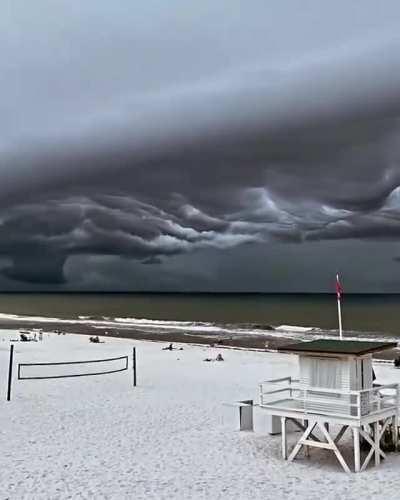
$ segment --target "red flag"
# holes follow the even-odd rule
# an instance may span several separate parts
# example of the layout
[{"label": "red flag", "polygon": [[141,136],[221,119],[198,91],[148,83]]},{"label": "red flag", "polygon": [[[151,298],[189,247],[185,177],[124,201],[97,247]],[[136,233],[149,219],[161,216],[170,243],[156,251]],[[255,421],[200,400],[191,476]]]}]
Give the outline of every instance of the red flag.
[{"label": "red flag", "polygon": [[340,283],[339,279],[339,275],[337,273],[336,278],[336,289],[337,299],[340,300],[343,293],[343,289]]}]

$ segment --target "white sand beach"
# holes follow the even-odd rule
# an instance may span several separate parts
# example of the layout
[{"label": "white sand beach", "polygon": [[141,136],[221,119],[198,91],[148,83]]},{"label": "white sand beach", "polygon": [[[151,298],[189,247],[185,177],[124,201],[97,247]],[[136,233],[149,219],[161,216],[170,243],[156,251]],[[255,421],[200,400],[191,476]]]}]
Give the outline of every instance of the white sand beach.
[{"label": "white sand beach", "polygon": [[[323,450],[312,452],[308,459],[301,456],[293,463],[285,463],[280,456],[280,437],[267,435],[266,417],[261,410],[255,410],[255,432],[240,432],[236,427],[235,409],[222,404],[243,399],[257,399],[258,383],[264,379],[297,374],[296,358],[289,355],[178,344],[183,350],[163,351],[164,343],[108,338],[101,344],[91,344],[87,336],[46,334],[42,342],[15,343],[15,362],[11,402],[5,401],[10,338],[17,338],[16,331],[0,331],[0,378],[2,386],[0,405],[0,498],[9,499],[154,499],[181,499],[222,498],[226,499],[319,498],[399,498],[400,454],[391,453],[378,469],[371,468],[360,474],[345,474],[333,456]],[[128,355],[130,364],[133,346],[137,346],[138,386],[133,389],[131,364],[128,371],[108,375],[46,380],[17,380],[16,363],[74,361]],[[379,382],[400,381],[400,372],[388,365],[378,364],[375,368]],[[214,358],[221,352],[225,362],[203,362],[204,358]]]}]

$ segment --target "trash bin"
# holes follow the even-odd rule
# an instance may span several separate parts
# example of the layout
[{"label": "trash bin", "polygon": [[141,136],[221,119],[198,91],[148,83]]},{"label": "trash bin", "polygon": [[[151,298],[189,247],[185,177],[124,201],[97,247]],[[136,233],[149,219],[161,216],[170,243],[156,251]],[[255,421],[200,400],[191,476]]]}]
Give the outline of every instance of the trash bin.
[{"label": "trash bin", "polygon": [[240,431],[254,431],[253,424],[253,400],[244,400],[238,402],[239,411]]},{"label": "trash bin", "polygon": [[281,420],[279,416],[272,415],[268,414],[270,415],[267,415],[267,430],[268,434],[273,435],[280,434],[281,432]]}]

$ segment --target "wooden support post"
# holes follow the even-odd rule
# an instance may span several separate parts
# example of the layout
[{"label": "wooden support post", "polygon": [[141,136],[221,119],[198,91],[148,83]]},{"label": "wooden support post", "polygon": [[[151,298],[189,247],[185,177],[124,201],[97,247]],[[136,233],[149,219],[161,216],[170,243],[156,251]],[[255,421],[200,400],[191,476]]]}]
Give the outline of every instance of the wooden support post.
[{"label": "wooden support post", "polygon": [[375,451],[375,466],[378,466],[380,463],[380,438],[379,421],[374,422],[374,431]]},{"label": "wooden support post", "polygon": [[10,401],[11,399],[11,392],[12,378],[13,360],[14,346],[15,345],[11,344],[10,349],[9,365],[8,380],[7,399],[7,401]]},{"label": "wooden support post", "polygon": [[133,356],[132,360],[133,372],[133,386],[136,387],[137,383],[136,366],[136,347],[133,347]]},{"label": "wooden support post", "polygon": [[338,449],[336,445],[330,436],[329,432],[326,429],[324,425],[318,424],[320,429],[324,435],[328,443],[329,447],[329,449],[333,450],[338,460],[342,466],[345,471],[345,472],[349,473],[351,472],[349,468],[342,455]]},{"label": "wooden support post", "polygon": [[334,443],[337,445],[345,433],[349,426],[345,425],[344,424],[334,439]]},{"label": "wooden support post", "polygon": [[[310,456],[310,452],[308,447],[306,446],[304,446],[304,453],[305,457],[309,458]],[[308,422],[309,424],[308,420],[305,420],[304,422],[306,427],[308,427]],[[311,436],[311,433],[310,434]]]},{"label": "wooden support post", "polygon": [[360,472],[360,431],[359,427],[354,427],[352,428],[353,432],[354,454],[354,466],[355,472]]},{"label": "wooden support post", "polygon": [[[299,452],[301,448],[308,439],[308,438],[313,431],[315,426],[316,426],[316,422],[310,423],[307,419],[307,427],[305,431],[292,451],[288,458],[289,462],[293,461]],[[313,443],[314,447],[320,444],[319,442],[315,442],[310,440],[310,443]]]},{"label": "wooden support post", "polygon": [[[342,455],[336,445],[326,428],[325,424],[317,421],[312,422],[308,421],[308,426],[296,445],[290,454],[288,458],[289,462],[293,461],[299,452],[302,446],[306,447],[313,447],[327,449],[333,451],[345,471],[349,473],[350,470]],[[327,442],[317,441],[312,440],[314,439],[309,439],[315,427],[318,427],[324,436]]]},{"label": "wooden support post", "polygon": [[[303,432],[306,430],[307,426],[308,425],[304,425],[294,418],[286,417],[288,422],[289,421],[292,422],[297,428]],[[310,433],[310,438],[319,443],[320,439],[312,433]],[[307,420],[304,420],[304,422],[307,422]]]},{"label": "wooden support post", "polygon": [[287,442],[286,423],[286,417],[282,416],[281,419],[281,428],[282,448],[282,456],[284,460],[287,460]]},{"label": "wooden support post", "polygon": [[393,432],[393,443],[395,451],[399,450],[398,449],[398,418],[396,414],[395,416],[393,416],[392,430]]},{"label": "wooden support post", "polygon": [[[361,471],[365,470],[373,455],[375,454],[375,462],[377,466],[380,462],[380,457],[385,458],[387,457],[380,448],[380,440],[383,432],[384,432],[388,419],[387,419],[385,424],[379,433],[379,422],[373,422],[373,431],[371,430],[371,426],[368,424],[364,425],[364,429],[360,429],[360,434],[364,439],[371,447],[361,467]],[[377,464],[376,454],[378,454],[379,458]],[[370,433],[373,432],[373,435]]]}]

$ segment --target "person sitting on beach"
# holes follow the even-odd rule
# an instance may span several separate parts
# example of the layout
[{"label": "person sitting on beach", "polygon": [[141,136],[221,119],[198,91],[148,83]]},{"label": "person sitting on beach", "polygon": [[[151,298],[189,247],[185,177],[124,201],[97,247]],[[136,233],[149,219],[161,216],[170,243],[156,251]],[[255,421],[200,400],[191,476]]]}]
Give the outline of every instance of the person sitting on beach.
[{"label": "person sitting on beach", "polygon": [[214,361],[224,361],[224,359],[221,354],[220,355],[219,353],[215,359],[209,358],[205,358],[203,361],[209,362]]},{"label": "person sitting on beach", "polygon": [[97,336],[93,337],[90,337],[89,340],[90,342],[95,343],[99,343],[100,341],[99,342],[99,337]]},{"label": "person sitting on beach", "polygon": [[172,351],[174,348],[173,349],[173,345],[171,342],[168,347],[165,347],[161,350],[168,350]]}]

